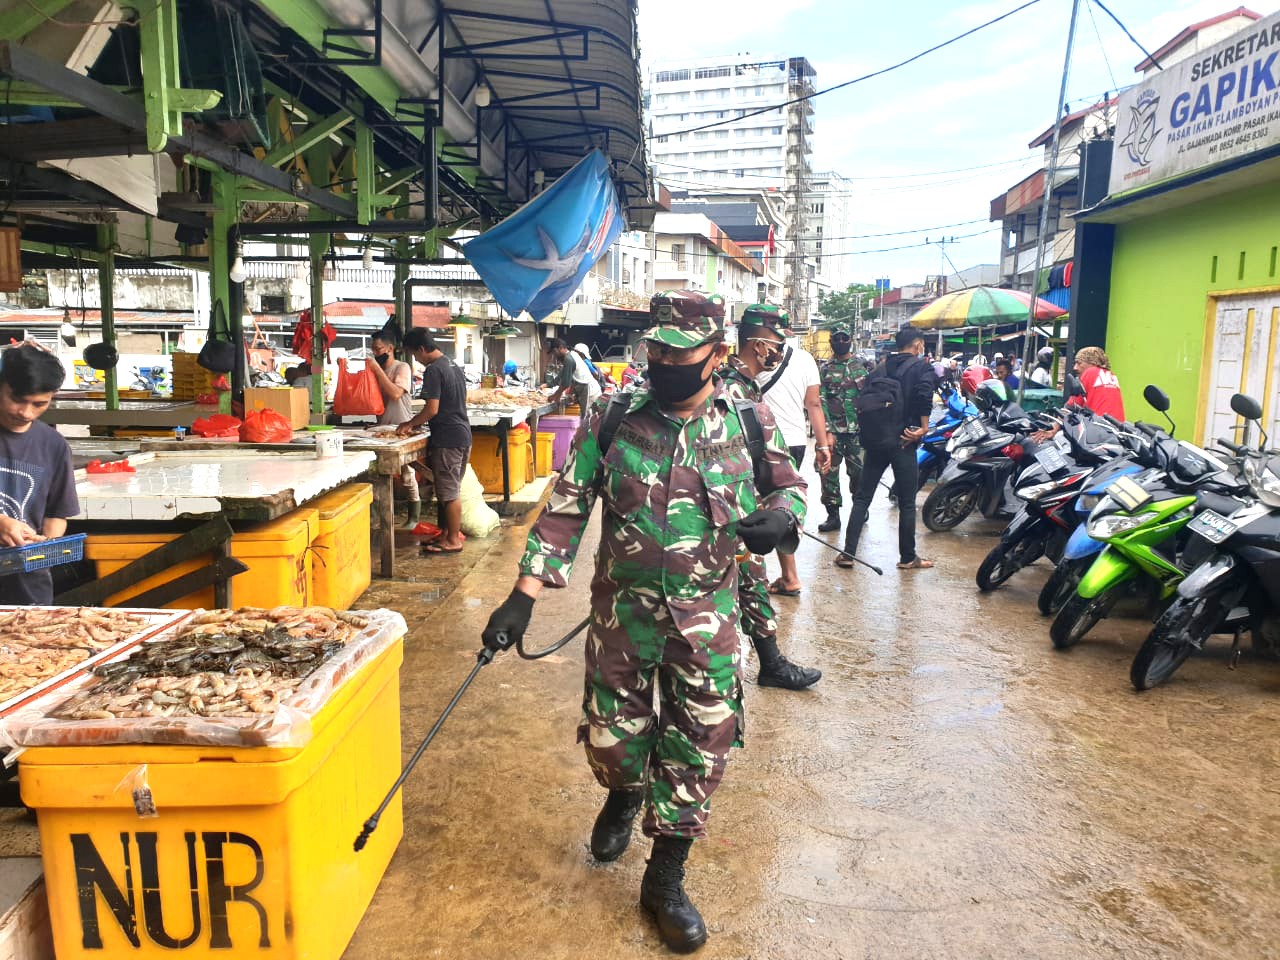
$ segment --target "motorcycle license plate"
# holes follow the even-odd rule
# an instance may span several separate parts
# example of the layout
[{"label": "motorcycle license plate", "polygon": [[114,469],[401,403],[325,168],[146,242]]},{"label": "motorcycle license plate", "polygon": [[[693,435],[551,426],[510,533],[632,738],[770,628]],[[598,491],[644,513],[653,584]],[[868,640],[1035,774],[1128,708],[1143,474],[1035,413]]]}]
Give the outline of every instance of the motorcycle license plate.
[{"label": "motorcycle license plate", "polygon": [[1051,474],[1063,469],[1068,465],[1066,459],[1056,447],[1046,446],[1039,450],[1035,455],[1037,461]]},{"label": "motorcycle license plate", "polygon": [[1238,530],[1238,526],[1231,520],[1211,510],[1207,509],[1197,515],[1189,522],[1188,527],[1191,531],[1213,544],[1218,544],[1224,541]]}]

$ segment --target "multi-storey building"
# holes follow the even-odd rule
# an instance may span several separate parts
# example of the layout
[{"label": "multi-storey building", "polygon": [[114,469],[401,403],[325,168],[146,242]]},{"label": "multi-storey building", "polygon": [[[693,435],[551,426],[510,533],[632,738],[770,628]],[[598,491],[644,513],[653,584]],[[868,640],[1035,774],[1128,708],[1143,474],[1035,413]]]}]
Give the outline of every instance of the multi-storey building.
[{"label": "multi-storey building", "polygon": [[844,291],[855,280],[850,254],[854,249],[852,238],[853,188],[851,181],[835,172],[811,174],[805,198],[810,229],[808,246],[812,249],[816,286],[820,292]]},{"label": "multi-storey building", "polygon": [[809,239],[813,220],[807,209],[813,129],[812,93],[815,71],[803,57],[768,59],[720,57],[657,63],[650,69],[646,95],[652,160],[658,180],[695,195],[740,190],[771,191],[782,196],[786,225],[779,239],[788,248],[779,254],[785,261],[783,300],[798,327],[806,326],[815,296],[811,286],[817,275],[815,242]]}]

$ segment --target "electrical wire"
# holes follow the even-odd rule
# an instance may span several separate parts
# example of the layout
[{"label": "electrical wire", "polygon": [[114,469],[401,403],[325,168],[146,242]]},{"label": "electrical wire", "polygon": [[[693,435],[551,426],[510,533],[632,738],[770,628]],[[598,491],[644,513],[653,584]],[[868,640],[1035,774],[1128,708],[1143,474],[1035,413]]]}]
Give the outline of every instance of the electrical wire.
[{"label": "electrical wire", "polygon": [[[869,187],[856,191],[839,192],[831,191],[820,193],[806,192],[804,196],[815,201],[822,197],[835,198],[839,197],[864,198],[870,195],[930,190],[941,187],[948,187],[983,179],[991,176],[993,171],[945,180],[932,181],[927,183],[892,185],[878,188]],[[733,183],[697,181],[657,174],[657,178],[664,183],[699,188],[710,192],[737,189],[752,191],[749,187],[735,187]],[[1028,163],[1037,162],[1029,158]]]},{"label": "electrical wire", "polygon": [[1092,0],[1086,0],[1086,8],[1090,18],[1100,50],[1112,84],[1112,89],[1116,89],[1118,85],[1103,42],[1093,11],[1093,4]]},{"label": "electrical wire", "polygon": [[[44,11],[32,0],[23,0],[27,5],[47,22],[56,26],[65,28],[80,29],[102,26],[128,25],[137,26],[137,21],[131,19],[99,20],[87,22],[73,21],[64,21],[48,14]],[[140,16],[144,11],[138,10]]]},{"label": "electrical wire", "polygon": [[[957,173],[1023,164],[1040,158],[1040,151],[1023,157],[974,166],[935,171],[906,174],[887,174],[852,176],[835,175],[834,179],[857,181],[908,179],[932,176],[941,176]],[[654,157],[652,161],[652,167],[675,167],[685,171],[705,173],[728,173],[728,170],[695,167]],[[751,174],[752,179],[791,180],[784,175],[768,174]],[[824,194],[828,192],[813,190],[814,194]]]},{"label": "electrical wire", "polygon": [[768,113],[824,95],[883,75],[903,67],[998,23],[1040,2],[1040,0],[1027,0],[1019,6],[895,64],[815,92],[734,117],[679,131],[671,131],[668,135],[693,133],[737,122],[743,119]]},{"label": "electrical wire", "polygon": [[1157,69],[1163,71],[1163,67],[1159,62],[1134,36],[1123,22],[1100,0],[1091,0],[1111,18]]},{"label": "electrical wire", "polygon": [[[821,258],[851,256],[858,256],[935,246],[936,240],[867,250],[822,253]],[[757,260],[749,254],[746,258],[720,253],[703,253],[685,252],[681,258],[716,259],[722,258],[741,263],[745,260]],[[818,255],[814,254],[789,254],[784,256],[773,256],[768,258],[769,262],[777,263],[797,261],[812,261]],[[985,235],[1004,229],[997,225],[980,231],[956,236],[947,240],[961,240]],[[615,242],[614,247],[654,252],[650,246]]]}]

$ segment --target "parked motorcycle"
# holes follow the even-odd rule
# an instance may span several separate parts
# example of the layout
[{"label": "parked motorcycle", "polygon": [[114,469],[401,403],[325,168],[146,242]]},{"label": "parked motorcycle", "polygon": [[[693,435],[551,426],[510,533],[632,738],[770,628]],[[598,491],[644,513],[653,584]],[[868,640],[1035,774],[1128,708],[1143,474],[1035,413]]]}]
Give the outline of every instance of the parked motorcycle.
[{"label": "parked motorcycle", "polygon": [[1023,409],[1010,400],[1002,382],[992,380],[983,383],[975,394],[975,404],[983,411],[980,416],[967,418],[954,432],[947,445],[950,460],[922,508],[923,522],[932,531],[941,532],[953,529],[977,508],[987,519],[1013,515],[1009,501],[1009,483],[1028,454],[1024,441],[1036,427]]},{"label": "parked motorcycle", "polygon": [[[1153,604],[1167,603],[1186,573],[1177,560],[1185,538],[1181,533],[1193,516],[1204,507],[1233,509],[1240,503],[1230,498],[1245,491],[1241,480],[1230,473],[1228,465],[1200,448],[1158,433],[1152,439],[1151,449],[1158,466],[1143,473],[1114,480],[1086,522],[1087,535],[1106,544],[1079,583],[1075,594],[1061,607],[1051,626],[1050,637],[1056,649],[1067,649],[1077,644],[1100,620],[1107,616],[1122,596],[1136,588],[1146,590]],[[1143,393],[1149,403],[1167,417],[1169,398],[1152,384]]]},{"label": "parked motorcycle", "polygon": [[1120,429],[1096,418],[1086,408],[1077,407],[1062,410],[1062,428],[1053,444],[1044,445],[1034,455],[1033,462],[1021,472],[1013,493],[1023,503],[996,545],[988,554],[977,571],[976,579],[979,589],[985,592],[996,589],[1020,570],[1046,555],[1056,564],[1061,560],[1069,537],[1082,520],[1073,507],[1082,490],[1090,483],[1104,483],[1135,468],[1120,456],[1130,453]]},{"label": "parked motorcycle", "polygon": [[[1191,655],[1203,649],[1211,633],[1234,633],[1234,653],[1238,655],[1241,633],[1250,630],[1255,647],[1262,647],[1261,629],[1265,619],[1280,612],[1280,451],[1266,449],[1266,435],[1258,422],[1261,439],[1256,451],[1221,439],[1217,442],[1234,453],[1253,500],[1238,504],[1236,510],[1204,509],[1188,524],[1189,540],[1186,557],[1196,565],[1177,587],[1177,596],[1156,622],[1132,663],[1129,679],[1140,692],[1166,682]],[[1231,409],[1248,421],[1260,421],[1263,411],[1255,399],[1238,393],[1231,399]]]},{"label": "parked motorcycle", "polygon": [[940,391],[944,402],[941,414],[931,425],[917,448],[917,461],[920,487],[940,475],[949,460],[947,445],[955,430],[969,417],[980,415],[979,409],[967,400],[951,384],[944,384]]}]

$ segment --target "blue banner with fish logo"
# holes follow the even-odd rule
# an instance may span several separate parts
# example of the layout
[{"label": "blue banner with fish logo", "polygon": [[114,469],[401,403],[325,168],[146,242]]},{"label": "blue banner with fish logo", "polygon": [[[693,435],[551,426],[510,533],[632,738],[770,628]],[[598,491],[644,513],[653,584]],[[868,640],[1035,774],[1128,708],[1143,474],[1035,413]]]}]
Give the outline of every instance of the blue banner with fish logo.
[{"label": "blue banner with fish logo", "polygon": [[597,149],[577,164],[547,190],[489,230],[465,244],[464,252],[503,309],[514,316],[525,310],[536,320],[541,320],[565,304],[581,284],[587,273],[619,235],[624,225],[622,209],[604,155]]}]

